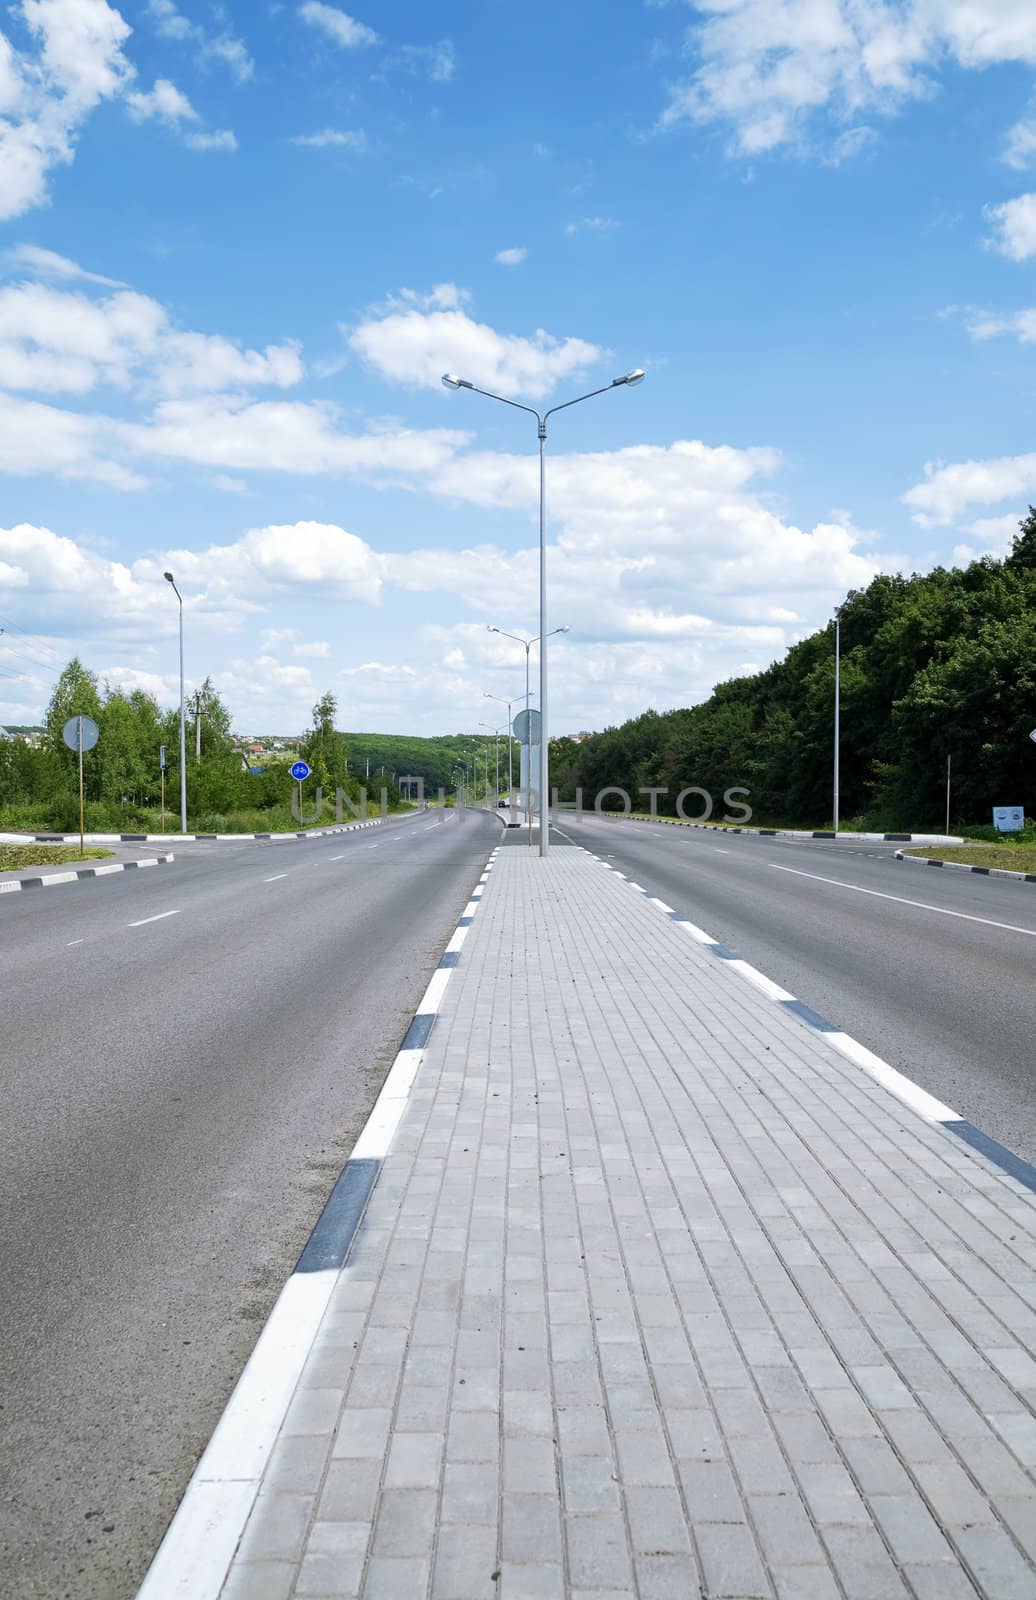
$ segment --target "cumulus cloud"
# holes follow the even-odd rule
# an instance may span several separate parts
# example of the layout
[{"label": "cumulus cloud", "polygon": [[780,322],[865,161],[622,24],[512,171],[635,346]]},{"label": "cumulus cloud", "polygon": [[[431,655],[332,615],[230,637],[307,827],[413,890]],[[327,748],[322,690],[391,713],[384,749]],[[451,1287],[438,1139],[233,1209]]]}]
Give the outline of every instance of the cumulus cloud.
[{"label": "cumulus cloud", "polygon": [[509,266],[521,265],[526,259],[528,254],[527,247],[511,247],[500,250],[494,258],[497,263]]},{"label": "cumulus cloud", "polygon": [[408,291],[350,331],[347,342],[368,367],[390,381],[421,388],[439,388],[443,372],[455,371],[482,386],[538,398],[550,393],[558,381],[596,365],[608,352],[578,337],[557,338],[539,329],[530,337],[501,334],[487,324],[474,321],[463,307],[469,296],[453,284],[443,284],[424,297]]},{"label": "cumulus cloud", "polygon": [[720,125],[730,130],[732,151],[748,156],[806,142],[809,124],[826,116],[833,131],[866,113],[889,116],[909,101],[929,97],[935,91],[935,75],[947,60],[964,69],[981,69],[1003,61],[1036,65],[1036,10],[1024,0],[811,0],[695,0],[698,19],[688,31],[687,44],[696,65],[691,77],[670,87],[669,102],[660,120],[663,128],[686,122]]},{"label": "cumulus cloud", "polygon": [[1014,336],[1022,343],[1036,343],[1036,308],[1029,308],[1004,315],[975,309],[969,314],[968,331],[973,340],[980,342],[1004,335]]},{"label": "cumulus cloud", "polygon": [[990,242],[993,248],[1015,261],[1021,262],[1036,254],[1036,193],[1026,193],[1004,203],[987,207],[986,216],[993,226],[994,232]]},{"label": "cumulus cloud", "polygon": [[[137,383],[169,395],[244,386],[292,387],[304,374],[296,344],[269,345],[264,351],[242,349],[225,338],[175,329],[164,307],[150,297],[125,289],[101,298],[36,282],[23,282],[0,289],[0,381],[10,388],[56,393],[84,393],[103,383],[125,388]],[[64,276],[70,276],[75,263],[63,263]]]},{"label": "cumulus cloud", "polygon": [[199,120],[198,115],[186,96],[168,79],[159,78],[150,93],[134,92],[127,95],[126,104],[132,120],[139,122],[155,118],[177,128],[182,122]]},{"label": "cumulus cloud", "polygon": [[17,217],[48,199],[48,180],[54,167],[73,162],[76,139],[85,120],[100,103],[118,96],[133,78],[133,69],[121,49],[131,31],[119,12],[102,0],[21,0],[18,10],[27,27],[33,51],[17,52],[0,32],[0,221]]},{"label": "cumulus cloud", "polygon": [[304,22],[320,31],[341,48],[354,49],[372,46],[379,42],[379,35],[371,28],[353,18],[339,8],[326,4],[321,0],[308,0],[299,8],[299,15]]},{"label": "cumulus cloud", "polygon": [[926,463],[924,481],[910,488],[902,497],[914,514],[914,520],[922,527],[942,525],[957,521],[974,505],[995,505],[1009,500],[1022,507],[1036,497],[1036,452],[1017,456],[948,464]]},{"label": "cumulus cloud", "polygon": [[565,232],[570,237],[584,231],[599,233],[609,232],[622,226],[617,220],[609,217],[597,216],[588,216],[576,221],[571,222],[565,226]]}]

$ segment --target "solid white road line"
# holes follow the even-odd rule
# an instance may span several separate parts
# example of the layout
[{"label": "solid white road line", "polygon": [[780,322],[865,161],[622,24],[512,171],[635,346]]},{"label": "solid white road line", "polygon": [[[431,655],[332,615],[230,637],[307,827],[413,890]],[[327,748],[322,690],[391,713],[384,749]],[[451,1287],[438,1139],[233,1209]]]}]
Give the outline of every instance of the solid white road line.
[{"label": "solid white road line", "polygon": [[344,855],[338,855],[329,859],[334,862],[344,859]]},{"label": "solid white road line", "polygon": [[71,948],[84,942],[83,938],[68,942],[67,947]]},{"label": "solid white road line", "polygon": [[1036,938],[1036,930],[935,906],[930,904],[861,887],[774,863],[769,863],[774,869],[864,894],[944,915],[1030,936]]},{"label": "solid white road line", "polygon": [[179,910],[172,910],[130,923],[128,927],[138,927],[179,914]]},{"label": "solid white road line", "polygon": [[264,882],[269,883],[285,878],[288,874],[282,873],[266,879]]}]

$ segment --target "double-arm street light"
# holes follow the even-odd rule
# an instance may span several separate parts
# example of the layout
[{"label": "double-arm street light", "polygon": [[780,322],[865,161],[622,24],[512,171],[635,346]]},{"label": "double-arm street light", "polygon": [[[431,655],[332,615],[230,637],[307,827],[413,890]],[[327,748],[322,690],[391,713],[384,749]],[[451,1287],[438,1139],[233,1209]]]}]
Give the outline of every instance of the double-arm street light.
[{"label": "double-arm street light", "polygon": [[539,584],[541,641],[540,676],[540,855],[546,856],[548,851],[549,788],[548,741],[547,652],[546,567],[545,449],[548,419],[557,412],[619,387],[634,386],[642,382],[645,375],[642,369],[637,369],[600,388],[551,408],[542,414],[533,408],[480,388],[473,383],[450,373],[443,375],[442,382],[449,389],[467,389],[533,415],[537,419],[539,446],[539,537],[540,543]]},{"label": "double-arm street light", "polygon": [[[508,771],[508,783],[509,795],[513,790],[513,740],[512,707],[518,697],[502,697],[494,695],[486,691],[484,697],[491,698],[507,707]],[[526,688],[526,697],[528,700],[528,682]]]},{"label": "double-arm street light", "polygon": [[[493,625],[487,625],[487,630],[519,642],[523,646],[526,656],[526,687],[525,691],[526,735],[524,742],[526,749],[526,790],[525,801],[526,809],[529,814],[529,843],[532,844],[531,819],[531,790],[532,784],[530,706],[530,653],[532,645],[540,641],[542,636],[535,636],[529,639],[508,632]],[[570,631],[568,624],[551,630],[547,637]],[[543,668],[544,651],[541,650],[541,691],[543,684]],[[542,717],[541,719],[541,752],[542,750]],[[541,800],[543,786],[541,773]]]},{"label": "double-arm street light", "polygon": [[183,600],[176,586],[173,574],[167,571],[164,575],[165,580],[169,583],[179,603],[179,665],[180,687],[180,787],[181,809],[181,832],[185,834],[187,830],[186,769],[184,670],[183,635]]}]

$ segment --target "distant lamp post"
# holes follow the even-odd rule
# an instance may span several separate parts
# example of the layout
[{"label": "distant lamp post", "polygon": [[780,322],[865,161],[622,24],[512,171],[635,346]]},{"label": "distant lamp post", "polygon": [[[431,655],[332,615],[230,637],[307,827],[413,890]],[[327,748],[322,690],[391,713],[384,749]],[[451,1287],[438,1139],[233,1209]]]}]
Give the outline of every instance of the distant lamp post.
[{"label": "distant lamp post", "polygon": [[642,369],[637,369],[613,380],[610,384],[549,409],[542,414],[533,408],[481,388],[471,382],[451,373],[443,374],[442,383],[451,390],[466,389],[521,410],[537,418],[539,445],[539,541],[540,545],[539,588],[541,641],[540,674],[540,857],[548,854],[549,792],[548,709],[547,685],[548,681],[546,640],[550,635],[547,629],[546,584],[545,446],[548,419],[557,412],[619,387],[632,387],[640,384],[646,375]]},{"label": "distant lamp post", "polygon": [[835,610],[835,672],[834,695],[834,740],[833,763],[833,800],[834,832],[837,837],[839,829],[840,805],[840,644],[841,608]]},{"label": "distant lamp post", "polygon": [[[528,715],[530,708],[530,653],[532,645],[540,641],[540,635],[529,639],[510,633],[493,625],[487,625],[487,630],[520,643],[524,648],[526,656],[526,684],[525,699],[526,721],[526,809],[530,812],[529,821],[529,843],[532,844],[530,794],[532,773],[530,719]],[[567,624],[551,630],[547,637],[571,631]],[[541,689],[542,687],[542,662],[543,656],[541,651]],[[541,792],[542,790],[542,770],[541,772]]]},{"label": "distant lamp post", "polygon": [[183,626],[183,600],[176,586],[173,574],[167,571],[164,575],[165,580],[169,583],[179,603],[179,666],[180,688],[180,763],[181,833],[187,833],[186,762],[185,714]]},{"label": "distant lamp post", "polygon": [[[486,691],[484,697],[491,698],[507,707],[508,770],[508,784],[509,794],[513,789],[513,743],[512,708],[516,697],[502,697],[494,695]],[[528,682],[525,693],[528,697]]]},{"label": "distant lamp post", "polygon": [[494,794],[499,795],[499,781],[500,777],[499,768],[499,736],[500,730],[492,725],[480,721],[479,725],[486,728],[493,733],[495,744],[495,771]]}]

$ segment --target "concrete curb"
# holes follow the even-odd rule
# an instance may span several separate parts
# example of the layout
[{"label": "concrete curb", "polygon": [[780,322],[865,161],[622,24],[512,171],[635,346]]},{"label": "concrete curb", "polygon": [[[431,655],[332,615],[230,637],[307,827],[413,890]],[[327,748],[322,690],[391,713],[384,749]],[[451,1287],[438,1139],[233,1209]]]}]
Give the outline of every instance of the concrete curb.
[{"label": "concrete curb", "polygon": [[[311,838],[325,837],[380,825],[389,820],[407,820],[423,813],[400,813],[394,818],[376,818],[317,829],[283,833],[163,834],[122,833],[118,834],[89,833],[84,835],[84,842],[90,844],[143,843],[236,842],[258,841],[279,842]],[[81,835],[55,833],[23,834],[0,833],[0,843],[77,843]]]},{"label": "concrete curb", "polygon": [[790,830],[729,826],[720,827],[709,823],[677,818],[659,817],[655,818],[629,817],[614,813],[584,812],[574,814],[580,817],[595,816],[604,820],[642,823],[654,821],[661,824],[702,829],[725,835],[734,834],[750,834],[768,837],[785,837],[803,840],[815,839],[878,842],[900,842],[930,845],[960,845],[965,842],[963,837],[924,834],[860,832],[841,830],[837,834],[832,830]]},{"label": "concrete curb", "polygon": [[267,1465],[338,1278],[350,1250],[423,1059],[424,1050],[499,849],[495,846],[422,998],[372,1110],[292,1274],[284,1287],[194,1473],[137,1596],[137,1600],[217,1600],[258,1494]]},{"label": "concrete curb", "polygon": [[910,861],[923,866],[956,870],[987,876],[991,876],[1028,883],[1036,883],[1036,874],[1019,872],[1006,869],[987,867],[966,863],[946,861],[915,856],[903,851],[895,851],[895,859],[903,861]]},{"label": "concrete curb", "polygon": [[171,854],[162,856],[132,861],[101,864],[95,867],[71,870],[43,876],[14,880],[0,880],[0,895],[31,889],[43,888],[74,882],[80,879],[93,878],[136,869],[153,867],[174,862],[175,856]]},{"label": "concrete curb", "polygon": [[1036,1167],[1019,1157],[923,1089],[856,1040],[746,962],[683,915],[600,857],[588,852],[606,870],[619,877],[689,935],[696,942],[768,998],[815,1031],[820,1032],[834,1049],[928,1122],[936,1124],[962,1140],[1032,1192],[1036,1194]]}]

